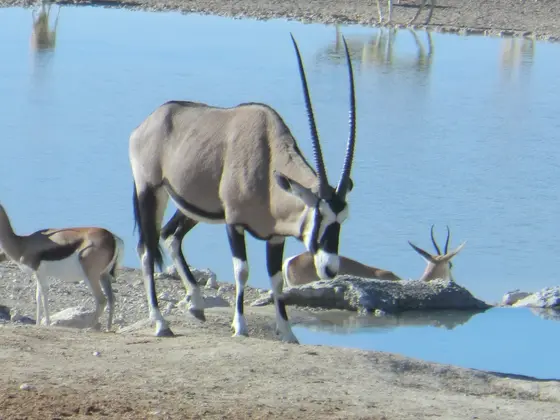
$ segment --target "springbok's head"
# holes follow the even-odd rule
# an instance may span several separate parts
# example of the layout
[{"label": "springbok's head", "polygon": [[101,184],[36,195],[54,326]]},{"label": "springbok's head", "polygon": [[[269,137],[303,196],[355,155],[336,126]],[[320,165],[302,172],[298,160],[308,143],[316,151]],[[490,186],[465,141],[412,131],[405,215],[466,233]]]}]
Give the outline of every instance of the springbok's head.
[{"label": "springbok's head", "polygon": [[447,238],[446,240],[443,255],[437,244],[434,235],[434,225],[431,226],[431,239],[437,253],[437,255],[432,255],[426,251],[418,247],[409,241],[410,246],[426,260],[427,266],[420,280],[421,281],[428,281],[436,279],[450,280],[453,281],[453,279],[451,271],[453,266],[451,260],[455,256],[459,253],[464,246],[466,242],[464,242],[453,251],[449,252],[450,232],[448,225],[447,228]]},{"label": "springbok's head", "polygon": [[345,221],[348,215],[348,206],[346,200],[346,194],[354,187],[350,176],[354,153],[356,132],[356,114],[354,80],[352,66],[346,40],[342,37],[344,44],[349,74],[350,90],[350,109],[349,116],[350,134],[347,142],[346,153],[340,179],[336,188],[330,185],[327,176],[316,126],[303,64],[297,44],[292,34],[293,44],[296,52],[311,133],[316,172],[318,179],[318,187],[312,190],[303,186],[297,182],[282,174],[275,172],[276,179],[280,187],[300,198],[309,210],[303,227],[302,238],[308,251],[313,254],[317,275],[322,279],[334,278],[338,274],[340,263],[338,253],[341,224]]}]

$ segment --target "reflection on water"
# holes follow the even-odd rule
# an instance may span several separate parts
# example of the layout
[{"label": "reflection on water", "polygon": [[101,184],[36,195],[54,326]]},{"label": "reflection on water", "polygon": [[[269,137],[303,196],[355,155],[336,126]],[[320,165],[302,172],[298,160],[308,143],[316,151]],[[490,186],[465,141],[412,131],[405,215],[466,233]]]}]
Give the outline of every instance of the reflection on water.
[{"label": "reflection on water", "polygon": [[503,79],[507,81],[513,81],[522,78],[529,78],[533,64],[535,54],[536,42],[533,38],[507,38],[502,40],[500,54],[500,66]]},{"label": "reflection on water", "polygon": [[32,15],[33,23],[30,43],[32,50],[37,51],[51,50],[55,48],[56,42],[56,34],[61,6],[57,7],[57,12],[52,29],[50,27],[50,16],[52,3],[42,2],[40,6],[40,10],[32,10]]},{"label": "reflection on water", "polygon": [[547,320],[556,321],[560,321],[560,310],[552,309],[531,308],[531,312],[535,315],[543,319]]},{"label": "reflection on water", "polygon": [[426,360],[485,370],[544,378],[560,379],[560,366],[557,362],[557,339],[560,325],[556,321],[544,320],[535,316],[528,308],[493,308],[479,313],[455,311],[441,311],[429,313],[418,312],[391,317],[362,316],[341,314],[314,314],[318,321],[306,322],[294,326],[294,332],[302,344],[321,344],[390,352]]},{"label": "reflection on water", "polygon": [[[362,70],[380,67],[390,70],[393,66],[402,69],[410,69],[421,72],[429,73],[432,65],[434,50],[432,35],[430,31],[420,31],[425,34],[426,42],[421,41],[419,33],[412,29],[401,30],[394,28],[378,28],[367,38],[361,37],[345,36],[352,58],[359,61]],[[337,63],[344,59],[344,50],[340,26],[336,25],[336,40],[320,54]],[[409,53],[401,48],[396,48],[395,44],[398,34],[402,35],[409,33],[414,42],[415,52],[411,58]]]},{"label": "reflection on water", "polygon": [[313,313],[313,320],[311,320],[299,325],[303,326],[312,331],[322,331],[331,332],[339,334],[350,334],[355,333],[357,329],[366,328],[373,334],[377,330],[382,331],[393,329],[399,327],[422,327],[429,326],[451,330],[466,323],[474,316],[484,312],[484,310],[466,311],[468,310],[437,310],[435,311],[409,311],[397,314],[388,314],[381,316],[358,314],[346,311],[329,311]]}]

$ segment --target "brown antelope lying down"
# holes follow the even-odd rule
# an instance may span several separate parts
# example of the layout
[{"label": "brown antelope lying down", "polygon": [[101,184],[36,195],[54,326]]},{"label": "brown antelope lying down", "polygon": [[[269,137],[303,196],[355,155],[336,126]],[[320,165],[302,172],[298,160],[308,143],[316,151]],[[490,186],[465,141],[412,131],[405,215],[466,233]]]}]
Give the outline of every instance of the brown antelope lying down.
[{"label": "brown antelope lying down", "polygon": [[[308,252],[303,253],[286,259],[282,267],[285,285],[289,287],[302,285],[319,280],[316,271],[313,260],[313,256]],[[343,256],[339,256],[340,260],[338,275],[348,275],[358,277],[385,280],[391,280],[396,281],[402,279],[392,272],[371,266],[365,265],[359,262]]]},{"label": "brown antelope lying down", "polygon": [[48,307],[48,288],[51,277],[74,283],[84,280],[92,292],[96,302],[96,309],[92,326],[96,325],[106,306],[108,307],[107,329],[111,330],[114,305],[114,299],[112,289],[116,269],[123,254],[124,243],[120,238],[105,229],[93,227],[54,229],[44,229],[25,236],[19,236],[14,232],[4,207],[0,204],[0,247],[7,258],[17,263],[23,271],[32,274],[37,281],[36,296],[36,324],[41,325],[41,305],[44,312],[46,326],[51,325]]},{"label": "brown antelope lying down", "polygon": [[[465,243],[461,244],[455,251],[448,252],[450,236],[449,228],[443,256],[435,240],[433,230],[434,226],[432,224],[431,233],[432,242],[437,252],[437,255],[432,255],[408,241],[409,243],[427,262],[427,266],[422,276],[419,281],[428,281],[436,279],[453,280],[451,272],[452,266],[451,259],[460,252]],[[285,282],[287,286],[297,286],[313,282],[319,280],[313,262],[313,257],[307,252],[289,258],[284,262],[282,270]],[[401,279],[392,272],[371,266],[365,265],[357,261],[341,256],[340,257],[340,265],[338,275],[348,275],[358,277],[385,280],[391,280],[396,281]]]}]

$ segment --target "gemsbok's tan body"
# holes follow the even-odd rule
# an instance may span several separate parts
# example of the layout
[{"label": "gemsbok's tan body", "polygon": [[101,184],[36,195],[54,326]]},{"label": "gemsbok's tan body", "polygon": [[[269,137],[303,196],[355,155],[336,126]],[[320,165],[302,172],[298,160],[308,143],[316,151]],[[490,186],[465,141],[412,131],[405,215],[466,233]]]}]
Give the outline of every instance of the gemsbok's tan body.
[{"label": "gemsbok's tan body", "polygon": [[[417,280],[422,281],[429,281],[437,279],[449,280],[453,280],[451,271],[452,267],[451,259],[458,254],[463,247],[465,242],[453,251],[448,252],[450,236],[449,228],[443,255],[435,240],[433,229],[432,225],[431,232],[431,239],[438,255],[433,255],[409,242],[413,249],[421,255],[426,260],[427,264],[426,268],[422,276]],[[283,265],[283,275],[285,284],[290,287],[304,285],[319,280],[314,266],[313,257],[307,252],[286,259]],[[340,266],[338,275],[347,275],[357,277],[373,279],[397,281],[402,279],[391,271],[386,270],[371,266],[366,265],[346,257],[340,256]]]},{"label": "gemsbok's tan body", "polygon": [[107,330],[111,329],[113,316],[114,302],[112,283],[123,252],[124,244],[121,239],[106,229],[95,227],[84,227],[40,230],[25,236],[19,236],[14,231],[4,207],[0,204],[0,248],[5,256],[19,265],[22,271],[32,274],[37,281],[36,298],[36,324],[40,326],[43,309],[46,325],[50,326],[50,317],[48,305],[48,287],[52,278],[57,278],[65,282],[74,283],[84,280],[95,298],[96,309],[92,326],[96,326],[101,315],[107,306],[108,311]]}]

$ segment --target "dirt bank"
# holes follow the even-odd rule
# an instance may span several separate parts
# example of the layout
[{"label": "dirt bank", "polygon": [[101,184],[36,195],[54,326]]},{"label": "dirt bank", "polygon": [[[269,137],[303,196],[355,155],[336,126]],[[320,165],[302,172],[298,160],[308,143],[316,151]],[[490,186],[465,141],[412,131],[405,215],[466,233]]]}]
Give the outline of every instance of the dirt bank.
[{"label": "dirt bank", "polygon": [[[151,337],[152,329],[144,328],[125,334],[87,332],[53,327],[15,326],[11,325],[0,327],[0,419],[37,419],[88,418],[121,419],[245,419],[249,418],[318,419],[423,419],[427,418],[462,419],[556,419],[560,408],[560,383],[506,378],[481,372],[422,362],[389,354],[314,346],[290,345],[260,338],[259,329],[253,329],[251,338],[233,338],[229,337],[230,309],[214,308],[207,312],[208,320],[204,325],[190,319],[175,320],[172,327],[183,336],[164,339]],[[269,312],[254,308],[247,311],[248,321],[252,326],[268,324]]]},{"label": "dirt bank", "polygon": [[[63,4],[96,4],[106,6],[128,7],[155,10],[174,10],[242,17],[243,16],[265,19],[276,18],[287,18],[308,21],[330,23],[357,23],[375,25],[379,19],[375,0],[308,0],[304,1],[290,0],[277,1],[269,0],[112,0],[64,0],[57,2]],[[560,40],[560,2],[552,0],[439,0],[432,18],[430,27],[435,30],[496,34],[502,33],[520,35],[535,35],[538,39]],[[397,24],[405,24],[416,12],[417,0],[402,0],[400,5],[394,5],[393,22]],[[29,0],[0,0],[0,5],[26,5],[33,4]],[[418,19],[420,26],[424,22],[426,11]],[[383,7],[387,5],[387,0],[380,0]]]},{"label": "dirt bank", "polygon": [[[117,303],[116,333],[16,324],[9,322],[0,323],[0,419],[52,419],[75,418],[134,419],[244,419],[248,418],[319,419],[422,419],[426,418],[465,419],[556,419],[560,408],[560,382],[516,378],[419,361],[390,354],[329,347],[284,344],[275,339],[273,308],[245,306],[250,338],[232,338],[230,328],[233,310],[231,306],[217,306],[206,310],[207,321],[203,323],[184,313],[177,302],[185,296],[179,279],[164,277],[157,282],[160,301],[177,336],[173,338],[154,338],[152,328],[144,319],[148,313],[139,270],[124,269],[119,271],[115,287]],[[0,303],[32,318],[34,312],[34,282],[12,263],[1,263],[0,268]],[[51,288],[49,301],[52,312],[71,306],[93,304],[84,284],[62,284],[55,282]],[[233,286],[221,283],[219,289],[205,290],[205,295],[233,304]],[[295,321],[313,314],[289,307],[290,318]],[[259,295],[259,290],[251,289],[246,294],[247,303]]]}]

